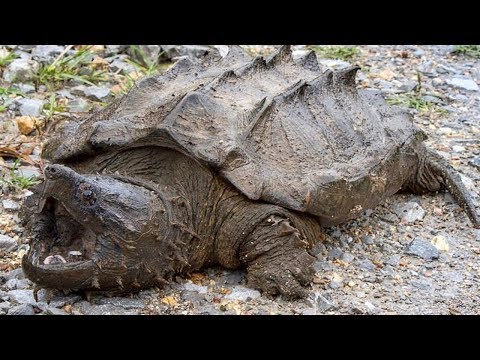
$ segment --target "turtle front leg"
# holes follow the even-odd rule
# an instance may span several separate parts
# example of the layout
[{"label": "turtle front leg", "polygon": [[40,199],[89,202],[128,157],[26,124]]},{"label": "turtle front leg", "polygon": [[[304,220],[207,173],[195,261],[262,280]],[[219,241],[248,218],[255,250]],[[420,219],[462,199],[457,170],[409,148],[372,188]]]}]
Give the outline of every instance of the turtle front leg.
[{"label": "turtle front leg", "polygon": [[247,266],[247,277],[248,285],[271,295],[281,294],[288,298],[304,297],[309,293],[305,287],[310,284],[313,279],[315,272],[313,267],[314,259],[308,252],[311,242],[304,238],[298,229],[293,226],[287,217],[278,215],[270,215],[257,225],[240,248],[239,254],[241,262]]}]

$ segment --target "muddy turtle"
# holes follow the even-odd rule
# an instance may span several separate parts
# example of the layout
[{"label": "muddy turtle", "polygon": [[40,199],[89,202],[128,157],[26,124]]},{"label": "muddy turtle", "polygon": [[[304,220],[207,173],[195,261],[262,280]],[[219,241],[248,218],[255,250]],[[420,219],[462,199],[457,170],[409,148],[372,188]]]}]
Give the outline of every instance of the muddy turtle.
[{"label": "muddy turtle", "polygon": [[436,154],[424,147],[425,134],[415,126],[406,110],[390,106],[374,92],[356,88],[355,77],[358,66],[335,71],[321,69],[313,52],[294,62],[289,46],[283,46],[267,58],[251,58],[238,47],[231,47],[225,57],[211,51],[197,62],[181,59],[167,72],[143,80],[125,96],[101,110],[90,114],[80,121],[67,124],[45,147],[43,156],[52,162],[45,170],[45,181],[28,200],[28,209],[37,209],[25,216],[31,221],[32,241],[29,253],[22,259],[25,275],[41,287],[111,293],[122,293],[165,284],[176,274],[184,274],[215,264],[231,269],[245,266],[249,285],[270,293],[294,297],[306,295],[305,287],[312,281],[314,257],[308,251],[322,236],[322,228],[353,219],[400,190],[422,193],[447,189],[464,209],[476,228],[480,225],[473,203],[458,174]]}]

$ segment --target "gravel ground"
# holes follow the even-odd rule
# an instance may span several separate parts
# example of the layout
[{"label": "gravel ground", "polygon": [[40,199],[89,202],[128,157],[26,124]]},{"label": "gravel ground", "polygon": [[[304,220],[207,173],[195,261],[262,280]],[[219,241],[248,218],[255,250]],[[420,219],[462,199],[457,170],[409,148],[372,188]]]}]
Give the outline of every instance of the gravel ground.
[{"label": "gravel ground", "polygon": [[[28,193],[28,177],[41,178],[43,164],[39,156],[42,144],[58,123],[68,117],[75,118],[92,108],[104,105],[127,90],[135,80],[158,69],[162,71],[180,56],[197,56],[205,50],[205,46],[143,46],[141,54],[125,46],[91,46],[74,71],[74,78],[67,81],[59,80],[53,85],[48,80],[53,66],[64,66],[63,60],[82,51],[81,47],[12,45],[0,45],[0,176],[3,180],[0,184],[0,314],[19,315],[48,314],[57,315],[80,314],[421,314],[480,314],[480,230],[473,229],[466,216],[448,193],[419,196],[408,194],[396,194],[376,209],[368,210],[358,220],[326,229],[325,239],[315,247],[317,273],[308,299],[290,302],[265,296],[245,286],[245,272],[212,268],[185,278],[178,277],[174,283],[162,289],[150,289],[128,297],[92,297],[89,301],[76,294],[53,293],[51,302],[47,305],[45,289],[39,292],[38,303],[33,299],[31,282],[24,278],[20,265],[21,259],[28,249],[28,240],[20,223],[18,212],[23,199]],[[480,189],[480,59],[453,53],[453,46],[357,46],[352,58],[324,59],[329,53],[319,49],[320,62],[327,67],[340,68],[357,62],[362,68],[357,77],[359,86],[378,89],[393,101],[411,109],[417,125],[429,135],[428,144],[448,160],[462,174],[462,178],[478,205]],[[253,54],[268,54],[274,46],[245,46]],[[294,46],[294,55],[298,56],[306,51],[306,46]],[[15,157],[23,160],[15,165]]]}]

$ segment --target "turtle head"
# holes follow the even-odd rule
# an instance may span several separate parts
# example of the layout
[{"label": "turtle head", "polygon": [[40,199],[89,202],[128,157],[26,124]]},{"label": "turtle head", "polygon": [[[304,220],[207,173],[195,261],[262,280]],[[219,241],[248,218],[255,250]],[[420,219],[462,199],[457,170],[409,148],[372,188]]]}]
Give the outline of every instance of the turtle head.
[{"label": "turtle head", "polygon": [[152,267],[158,268],[158,254],[152,249],[158,249],[160,238],[166,228],[165,209],[160,198],[152,190],[108,176],[79,174],[67,167],[60,165],[50,165],[45,170],[45,181],[36,195],[36,201],[31,228],[32,236],[31,246],[22,263],[25,274],[40,287],[70,290],[87,290],[114,293],[128,292],[152,285],[159,274],[151,271]]}]

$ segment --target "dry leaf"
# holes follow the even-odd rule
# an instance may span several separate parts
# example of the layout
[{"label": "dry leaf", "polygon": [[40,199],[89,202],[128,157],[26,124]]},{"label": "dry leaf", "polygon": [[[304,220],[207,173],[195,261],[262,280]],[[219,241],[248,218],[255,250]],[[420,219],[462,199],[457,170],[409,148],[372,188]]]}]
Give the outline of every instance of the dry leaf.
[{"label": "dry leaf", "polygon": [[231,293],[233,291],[229,290],[231,289],[221,288],[218,292],[223,295],[226,295]]},{"label": "dry leaf", "polygon": [[198,285],[202,285],[203,280],[205,279],[205,275],[202,273],[192,273],[189,278],[194,284]]},{"label": "dry leaf", "polygon": [[161,302],[169,306],[174,307],[178,305],[178,301],[172,296],[166,296],[161,299]]},{"label": "dry leaf", "polygon": [[389,69],[386,69],[382,71],[374,74],[374,77],[379,78],[385,80],[391,80],[395,78],[396,76],[396,75],[393,71]]}]

